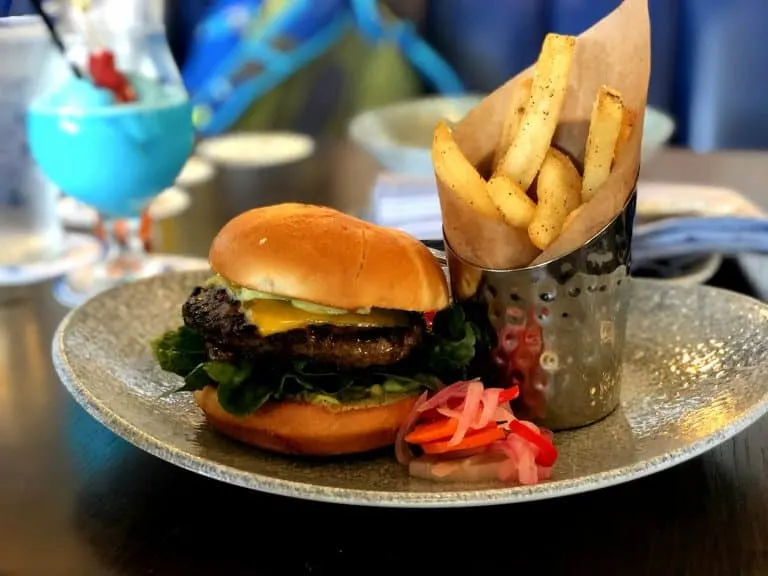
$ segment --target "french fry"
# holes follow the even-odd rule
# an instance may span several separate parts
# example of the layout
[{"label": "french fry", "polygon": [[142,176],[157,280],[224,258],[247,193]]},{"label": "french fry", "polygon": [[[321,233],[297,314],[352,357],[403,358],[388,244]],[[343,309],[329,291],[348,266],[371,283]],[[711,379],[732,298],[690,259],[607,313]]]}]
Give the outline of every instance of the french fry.
[{"label": "french fry", "polygon": [[499,173],[508,177],[523,190],[527,190],[535,178],[548,150],[557,127],[560,114],[566,93],[575,45],[575,37],[549,33],[545,38],[540,55],[535,66],[529,101],[517,132],[501,163]]},{"label": "french fry", "polygon": [[583,208],[584,205],[582,204],[570,213],[567,217],[561,229],[561,232],[570,226],[577,217]]},{"label": "french fry", "polygon": [[584,165],[581,198],[582,203],[586,203],[592,198],[608,177],[613,163],[616,146],[622,128],[623,106],[620,93],[605,86],[601,86],[595,99],[592,111],[584,158]]},{"label": "french fry", "polygon": [[495,150],[493,164],[494,174],[496,174],[503,159],[505,154],[510,147],[514,138],[518,131],[530,97],[533,78],[529,77],[522,81],[513,93],[509,103],[507,113],[502,130],[502,134],[498,145]]},{"label": "french fry", "polygon": [[625,108],[623,113],[621,129],[616,144],[614,155],[614,163],[621,153],[623,149],[628,142],[636,123],[637,115],[635,111]]},{"label": "french fry", "polygon": [[512,227],[525,228],[530,224],[534,216],[536,205],[523,190],[518,187],[515,183],[505,176],[494,176],[487,182],[487,193],[493,203],[501,214],[505,222]]},{"label": "french fry", "polygon": [[479,215],[501,222],[502,216],[490,198],[486,188],[486,182],[474,167],[466,158],[456,143],[451,130],[444,121],[439,121],[433,134],[432,159],[436,177],[447,186]]},{"label": "french fry", "polygon": [[538,203],[536,206],[534,216],[528,228],[528,233],[532,243],[539,249],[544,250],[558,237],[569,215],[580,206],[581,194],[581,176],[569,157],[552,146],[547,153],[538,175],[537,186]]}]

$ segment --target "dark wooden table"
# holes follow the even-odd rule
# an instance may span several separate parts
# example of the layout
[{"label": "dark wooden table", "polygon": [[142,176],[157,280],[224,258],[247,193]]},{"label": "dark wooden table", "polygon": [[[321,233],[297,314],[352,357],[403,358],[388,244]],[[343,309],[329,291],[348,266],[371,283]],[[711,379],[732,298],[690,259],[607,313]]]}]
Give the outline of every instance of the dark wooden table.
[{"label": "dark wooden table", "polygon": [[[0,576],[152,574],[162,575],[275,574],[365,574],[376,568],[394,574],[442,573],[449,567],[466,574],[749,575],[768,575],[768,420],[763,420],[721,447],[678,467],[638,481],[597,492],[530,504],[462,510],[396,510],[344,507],[269,496],[222,484],[180,469],[141,452],[100,426],[72,401],[53,371],[49,351],[52,334],[65,311],[52,301],[48,285],[24,291],[0,307]],[[734,262],[727,263],[712,283],[746,292],[751,289]],[[698,172],[711,169],[712,159],[685,159]],[[764,158],[752,167],[767,166]]]}]

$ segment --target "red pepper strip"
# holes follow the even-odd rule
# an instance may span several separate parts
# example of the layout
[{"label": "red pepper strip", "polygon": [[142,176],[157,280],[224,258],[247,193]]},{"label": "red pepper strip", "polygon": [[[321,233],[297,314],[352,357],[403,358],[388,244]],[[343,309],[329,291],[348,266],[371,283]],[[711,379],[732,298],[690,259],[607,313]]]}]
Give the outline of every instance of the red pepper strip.
[{"label": "red pepper strip", "polygon": [[541,435],[518,420],[512,420],[509,424],[509,428],[510,432],[519,436],[539,448],[539,452],[536,458],[536,463],[543,467],[547,468],[553,466],[558,456],[557,450],[553,443]]},{"label": "red pepper strip", "polygon": [[432,311],[430,312],[424,312],[423,315],[424,320],[426,324],[428,330],[431,330],[436,313],[436,312]]},{"label": "red pepper strip", "polygon": [[519,397],[520,393],[519,386],[515,385],[505,389],[501,392],[498,399],[498,403],[501,404],[514,400]]}]

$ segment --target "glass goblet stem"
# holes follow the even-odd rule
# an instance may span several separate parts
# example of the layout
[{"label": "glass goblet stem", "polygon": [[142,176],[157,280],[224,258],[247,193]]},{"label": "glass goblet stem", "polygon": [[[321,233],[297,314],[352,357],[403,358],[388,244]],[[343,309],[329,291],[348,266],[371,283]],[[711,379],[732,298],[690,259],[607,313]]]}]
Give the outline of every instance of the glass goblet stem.
[{"label": "glass goblet stem", "polygon": [[147,276],[150,272],[147,255],[149,251],[150,223],[149,219],[145,213],[141,218],[117,219],[105,219],[100,222],[98,233],[106,244],[106,257],[103,261],[98,275],[103,279],[126,280]]}]

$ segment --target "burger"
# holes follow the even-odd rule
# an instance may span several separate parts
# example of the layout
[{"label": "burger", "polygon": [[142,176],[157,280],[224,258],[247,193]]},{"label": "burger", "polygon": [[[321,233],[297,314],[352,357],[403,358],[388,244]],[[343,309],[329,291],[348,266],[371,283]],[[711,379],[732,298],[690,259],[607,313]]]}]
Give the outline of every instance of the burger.
[{"label": "burger", "polygon": [[213,240],[208,259],[214,274],[194,288],[182,308],[183,326],[157,337],[151,344],[160,367],[185,379],[176,392],[193,392],[195,401],[215,430],[236,440],[274,452],[299,455],[326,456],[364,452],[390,445],[422,392],[438,389],[449,371],[461,370],[474,354],[475,335],[470,326],[445,319],[442,337],[427,327],[431,315],[451,308],[445,273],[425,245],[402,231],[381,227],[326,207],[288,203],[248,210],[228,222]]}]

